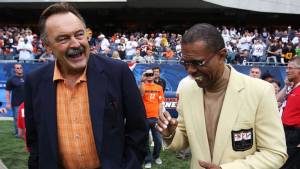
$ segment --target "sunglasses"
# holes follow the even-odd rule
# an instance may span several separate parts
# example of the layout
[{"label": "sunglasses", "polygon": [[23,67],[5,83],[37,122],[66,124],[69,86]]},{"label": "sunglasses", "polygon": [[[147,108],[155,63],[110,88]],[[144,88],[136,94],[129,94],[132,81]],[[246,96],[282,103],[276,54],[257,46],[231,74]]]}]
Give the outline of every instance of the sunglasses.
[{"label": "sunglasses", "polygon": [[17,67],[14,69],[24,69],[21,67]]},{"label": "sunglasses", "polygon": [[182,59],[178,62],[185,67],[191,66],[194,67],[199,67],[203,66],[209,62],[215,55],[211,55],[207,58],[209,59],[203,60],[184,60]]},{"label": "sunglasses", "polygon": [[144,76],[146,77],[150,77],[154,76],[154,73],[145,73]]}]

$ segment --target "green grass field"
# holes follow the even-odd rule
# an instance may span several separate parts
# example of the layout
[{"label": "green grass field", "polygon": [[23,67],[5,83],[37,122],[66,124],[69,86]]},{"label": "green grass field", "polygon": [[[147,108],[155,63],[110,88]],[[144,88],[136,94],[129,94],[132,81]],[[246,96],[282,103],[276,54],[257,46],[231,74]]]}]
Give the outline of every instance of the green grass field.
[{"label": "green grass field", "polygon": [[28,153],[25,152],[25,148],[24,150],[25,145],[23,140],[15,137],[13,133],[13,126],[12,121],[0,121],[0,158],[5,165],[6,165],[8,169],[25,169],[27,168],[26,163],[27,165]]},{"label": "green grass field", "polygon": [[[27,169],[27,165],[28,153],[25,152],[24,147],[24,143],[22,139],[16,138],[13,134],[13,128],[12,121],[0,121],[0,158],[5,165],[6,165],[8,169]],[[163,162],[163,164],[158,166],[157,164],[152,165],[152,169],[188,169],[189,167],[189,160],[179,160],[175,158],[175,153],[168,150],[165,150],[161,152],[161,158]]]}]

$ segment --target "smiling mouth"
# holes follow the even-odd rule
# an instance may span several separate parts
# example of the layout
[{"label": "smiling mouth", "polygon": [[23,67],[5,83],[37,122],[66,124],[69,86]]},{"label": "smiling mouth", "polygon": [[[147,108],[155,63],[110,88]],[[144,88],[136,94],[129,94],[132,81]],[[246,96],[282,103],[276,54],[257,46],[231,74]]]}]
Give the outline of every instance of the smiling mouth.
[{"label": "smiling mouth", "polygon": [[84,53],[82,52],[77,51],[79,52],[75,52],[71,54],[66,55],[70,58],[77,58],[79,57]]},{"label": "smiling mouth", "polygon": [[67,57],[72,58],[76,58],[81,57],[84,51],[84,49],[81,45],[80,47],[75,49],[76,48],[72,48],[67,51]]},{"label": "smiling mouth", "polygon": [[198,76],[193,78],[197,81],[202,81],[203,80],[203,76]]}]

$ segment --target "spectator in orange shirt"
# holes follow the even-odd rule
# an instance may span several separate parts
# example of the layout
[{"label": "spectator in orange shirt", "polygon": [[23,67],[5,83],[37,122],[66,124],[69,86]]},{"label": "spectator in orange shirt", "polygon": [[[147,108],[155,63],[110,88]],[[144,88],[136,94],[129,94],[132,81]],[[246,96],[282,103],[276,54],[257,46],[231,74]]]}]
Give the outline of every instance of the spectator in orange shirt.
[{"label": "spectator in orange shirt", "polygon": [[143,74],[142,80],[143,79],[144,80],[142,84],[141,85],[140,89],[143,100],[145,106],[147,119],[149,125],[149,129],[151,129],[152,136],[154,144],[153,154],[151,154],[150,147],[148,143],[147,150],[147,155],[145,159],[145,168],[151,168],[151,163],[154,158],[156,164],[160,165],[162,162],[160,158],[159,159],[160,152],[162,145],[162,141],[161,136],[157,130],[156,127],[159,114],[162,113],[163,107],[164,96],[162,87],[159,85],[154,83],[154,73],[152,69],[147,69]]},{"label": "spectator in orange shirt", "polygon": [[172,59],[174,56],[174,52],[169,48],[171,47],[166,47],[166,52],[164,52],[163,56],[164,56],[168,59]]}]

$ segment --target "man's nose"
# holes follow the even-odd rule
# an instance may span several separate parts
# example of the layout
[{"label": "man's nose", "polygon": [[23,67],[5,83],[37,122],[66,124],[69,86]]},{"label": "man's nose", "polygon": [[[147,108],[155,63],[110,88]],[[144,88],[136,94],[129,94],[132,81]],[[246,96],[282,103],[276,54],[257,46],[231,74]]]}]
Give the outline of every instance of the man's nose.
[{"label": "man's nose", "polygon": [[197,70],[194,66],[190,65],[186,65],[185,68],[189,75],[190,74],[194,74]]},{"label": "man's nose", "polygon": [[79,40],[74,37],[71,37],[70,46],[72,48],[76,48],[80,47],[80,43]]}]

